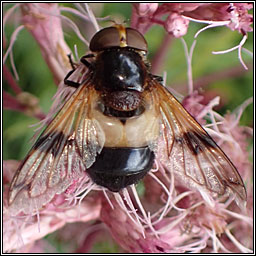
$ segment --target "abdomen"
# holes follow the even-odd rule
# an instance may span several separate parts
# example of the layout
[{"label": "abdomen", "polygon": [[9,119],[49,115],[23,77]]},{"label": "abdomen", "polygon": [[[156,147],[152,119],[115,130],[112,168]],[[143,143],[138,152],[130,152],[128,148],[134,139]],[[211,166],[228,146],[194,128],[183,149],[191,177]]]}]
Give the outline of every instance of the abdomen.
[{"label": "abdomen", "polygon": [[136,183],[145,176],[148,171],[152,168],[155,156],[153,151],[147,146],[143,147],[125,148],[108,147],[104,147],[101,152],[96,158],[96,160],[94,163],[87,171],[90,176],[95,183],[99,185],[103,186],[109,189],[110,191],[117,192],[129,185]]},{"label": "abdomen", "polygon": [[146,97],[145,99],[142,113],[140,110],[138,115],[132,116],[127,112],[127,118],[125,118],[124,111],[119,115],[123,117],[118,117],[118,111],[112,111],[115,116],[111,116],[111,111],[106,112],[109,114],[104,114],[104,104],[99,100],[92,108],[92,118],[95,119],[103,131],[105,136],[105,141],[104,146],[101,151],[96,157],[95,162],[86,170],[94,182],[98,185],[105,187],[114,192],[117,192],[129,185],[136,183],[145,176],[148,171],[152,168],[155,156],[153,146],[159,135],[159,122],[157,112],[153,104],[146,104]]}]

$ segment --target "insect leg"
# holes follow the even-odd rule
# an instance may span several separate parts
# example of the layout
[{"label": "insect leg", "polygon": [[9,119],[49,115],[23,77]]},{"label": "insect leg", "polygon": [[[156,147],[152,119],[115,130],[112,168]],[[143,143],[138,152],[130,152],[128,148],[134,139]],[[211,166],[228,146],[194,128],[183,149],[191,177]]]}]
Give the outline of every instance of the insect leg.
[{"label": "insect leg", "polygon": [[75,70],[76,69],[75,64],[72,59],[72,58],[71,54],[66,55],[68,56],[70,64],[72,68],[72,70]]},{"label": "insect leg", "polygon": [[[64,79],[64,84],[77,88],[81,85],[80,83],[76,82],[73,81],[68,79],[71,75],[76,69],[76,66],[77,64],[73,62],[71,55],[70,53],[68,56],[70,64],[72,68],[73,69],[69,72],[68,73]],[[93,54],[89,54],[84,56],[79,60],[89,69],[92,69],[93,67],[93,65],[85,59],[95,57],[95,55]]]},{"label": "insect leg", "polygon": [[75,82],[68,79],[71,75],[76,69],[76,66],[77,64],[73,62],[71,54],[66,55],[68,56],[70,64],[72,68],[72,70],[68,72],[69,73],[65,76],[64,80],[64,84],[70,86],[77,88],[80,86],[80,83]]},{"label": "insect leg", "polygon": [[93,54],[88,54],[82,57],[81,58],[80,60],[86,67],[91,69],[92,68],[92,64],[85,59],[90,58],[92,58],[96,56]]},{"label": "insect leg", "polygon": [[66,75],[64,79],[64,83],[65,85],[77,88],[80,86],[80,83],[78,83],[68,79],[75,70],[74,68],[73,70],[69,71],[67,75]]}]

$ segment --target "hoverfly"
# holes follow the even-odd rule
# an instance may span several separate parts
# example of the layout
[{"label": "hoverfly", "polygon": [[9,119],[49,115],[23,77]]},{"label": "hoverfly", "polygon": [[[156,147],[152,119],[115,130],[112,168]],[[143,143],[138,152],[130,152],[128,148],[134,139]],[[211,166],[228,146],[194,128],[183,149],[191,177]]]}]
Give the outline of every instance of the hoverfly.
[{"label": "hoverfly", "polygon": [[[51,200],[55,195],[63,192],[70,186],[75,175],[79,175],[80,170],[84,170],[97,185],[104,187],[113,192],[117,192],[130,185],[138,182],[152,169],[157,153],[165,167],[169,169],[188,186],[194,188],[202,188],[219,196],[228,194],[232,194],[241,201],[246,201],[246,194],[243,182],[237,170],[228,158],[207,133],[182,106],[161,82],[161,78],[150,73],[150,65],[146,58],[147,50],[147,43],[143,36],[137,30],[119,25],[115,25],[103,29],[96,33],[92,39],[89,46],[91,53],[81,58],[81,62],[88,70],[85,80],[80,83],[69,80],[70,74],[74,72],[75,68],[67,76],[64,81],[65,85],[77,88],[42,133],[15,174],[10,187],[9,196],[9,205],[17,204],[22,208],[30,202],[40,200],[42,206]],[[160,139],[165,142],[165,147],[160,152],[156,145]]]}]

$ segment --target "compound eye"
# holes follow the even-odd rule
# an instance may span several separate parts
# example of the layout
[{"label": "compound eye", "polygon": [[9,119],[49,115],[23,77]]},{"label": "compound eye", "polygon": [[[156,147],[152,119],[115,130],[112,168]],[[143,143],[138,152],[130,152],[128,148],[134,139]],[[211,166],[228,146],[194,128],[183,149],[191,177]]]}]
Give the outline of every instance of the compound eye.
[{"label": "compound eye", "polygon": [[145,39],[143,35],[138,31],[134,29],[130,28],[126,28],[127,44],[127,46],[133,48],[147,52],[148,49],[146,40]]},{"label": "compound eye", "polygon": [[115,27],[109,27],[101,30],[94,35],[90,42],[90,47],[89,45],[90,50],[95,52],[103,50],[107,48],[116,47],[120,47],[120,41],[119,32],[117,28]]},{"label": "compound eye", "polygon": [[134,29],[130,28],[124,28],[123,26],[117,27],[113,26],[115,27],[111,27],[105,28],[96,33],[91,40],[89,48],[90,48],[90,50],[94,52],[101,51],[108,48],[117,47],[128,47],[147,52],[147,43],[145,39],[142,34],[138,31]]}]

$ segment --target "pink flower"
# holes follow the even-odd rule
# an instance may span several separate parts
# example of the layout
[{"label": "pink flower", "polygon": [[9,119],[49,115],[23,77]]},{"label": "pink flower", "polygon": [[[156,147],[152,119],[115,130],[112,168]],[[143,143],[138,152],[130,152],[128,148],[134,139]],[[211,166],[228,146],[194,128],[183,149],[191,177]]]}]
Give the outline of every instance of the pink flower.
[{"label": "pink flower", "polygon": [[184,36],[187,32],[188,27],[189,23],[189,21],[176,13],[171,13],[173,14],[169,15],[164,25],[165,28],[168,33],[173,35],[173,36],[177,38],[180,37]]},{"label": "pink flower", "polygon": [[139,15],[143,17],[144,16],[152,16],[157,9],[159,4],[157,3],[142,3],[140,4],[134,4],[135,7],[138,14]]},{"label": "pink flower", "polygon": [[[183,19],[189,18],[193,18],[195,22],[196,21],[201,22],[227,21],[226,25],[233,30],[238,30],[240,33],[245,34],[252,31],[252,15],[248,14],[248,10],[252,9],[253,5],[246,3],[233,3],[235,4],[227,3],[166,3],[156,6],[158,5],[151,3],[153,4],[137,4],[134,6],[137,12],[137,16],[135,15],[133,16],[133,20],[132,22],[133,26],[143,32],[145,32],[150,26],[144,24],[147,23],[153,25],[154,23],[163,25],[169,34],[170,32],[175,37],[179,37],[185,34],[187,30],[188,24],[188,19],[186,23]],[[180,28],[179,30],[183,31],[181,34],[177,33],[173,33],[173,21],[174,17],[180,17],[176,23],[178,22]],[[161,16],[168,14],[168,18],[163,21]],[[145,15],[149,9],[149,15],[145,16]]]},{"label": "pink flower", "polygon": [[[250,253],[252,248],[252,222],[253,216],[252,167],[247,150],[247,139],[251,134],[250,128],[239,126],[240,117],[250,100],[241,105],[236,112],[221,116],[212,109],[219,104],[219,97],[209,101],[190,86],[191,92],[183,99],[182,104],[207,131],[234,162],[247,186],[248,199],[247,208],[240,210],[232,198],[215,198],[205,191],[194,190],[181,180],[177,179],[174,173],[166,171],[161,162],[161,153],[157,156],[154,167],[145,177],[143,186],[132,185],[118,193],[113,193],[93,183],[85,172],[78,172],[79,175],[72,177],[72,182],[60,193],[56,193],[47,198],[43,198],[27,203],[24,198],[14,206],[9,206],[7,201],[10,182],[18,165],[18,161],[4,160],[3,177],[4,182],[3,205],[4,230],[3,239],[5,252],[25,252],[29,253],[44,252],[45,249],[55,252],[51,245],[41,238],[54,232],[57,237],[65,243],[71,242],[67,252],[90,252],[92,245],[102,237],[114,240],[125,252],[138,253],[218,253],[237,252]],[[29,30],[39,46],[45,61],[54,77],[55,82],[59,85],[52,108],[41,124],[45,126],[75,90],[64,86],[63,79],[71,67],[67,56],[71,52],[65,41],[61,20],[65,21],[71,26],[82,41],[87,42],[74,22],[62,15],[62,11],[68,11],[85,19],[96,31],[98,27],[97,21],[88,5],[77,5],[80,11],[55,4],[36,3],[18,4],[7,12],[9,17],[16,7],[23,11],[20,21],[25,28]],[[154,24],[162,25],[168,33],[177,38],[186,35],[191,19],[218,21],[227,21],[226,26],[243,34],[251,31],[251,17],[248,13],[251,4],[205,3],[142,3],[133,5],[132,26],[144,33]],[[24,93],[17,82],[8,82],[17,95],[12,97],[5,92],[5,107],[21,111],[28,114],[27,108],[38,110],[36,101],[29,105],[23,97],[23,102],[16,96]],[[87,75],[84,65],[77,64],[77,69],[72,75],[72,79],[81,79],[80,74]],[[10,56],[18,31],[14,35],[6,51],[5,59]],[[163,141],[159,141],[159,149],[166,150]],[[72,170],[81,169],[78,163]],[[41,112],[35,112],[40,116]],[[191,59],[187,62],[191,64]]]},{"label": "pink flower", "polygon": [[21,21],[24,25],[30,32],[39,44],[42,54],[55,79],[57,85],[65,76],[71,68],[69,62],[67,55],[71,53],[71,51],[65,41],[62,28],[60,11],[57,4],[53,3],[41,3],[39,4],[27,4],[21,5],[22,13],[23,13]]}]

